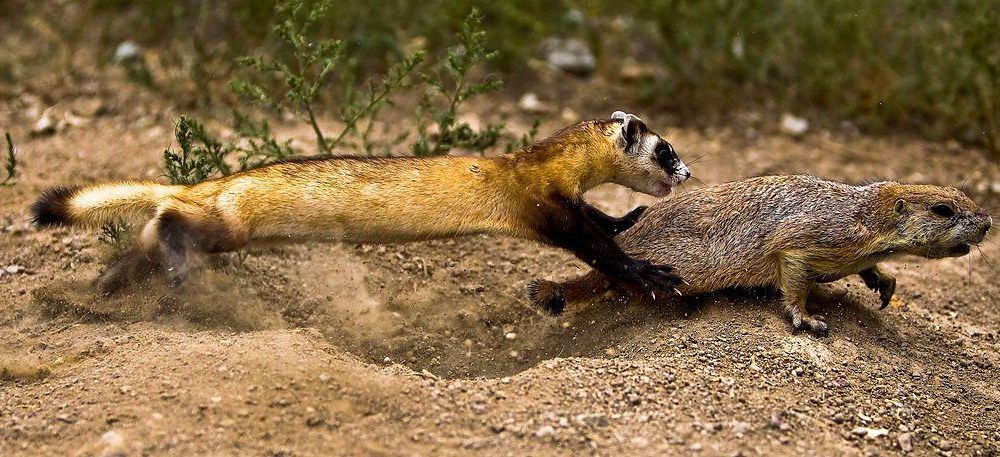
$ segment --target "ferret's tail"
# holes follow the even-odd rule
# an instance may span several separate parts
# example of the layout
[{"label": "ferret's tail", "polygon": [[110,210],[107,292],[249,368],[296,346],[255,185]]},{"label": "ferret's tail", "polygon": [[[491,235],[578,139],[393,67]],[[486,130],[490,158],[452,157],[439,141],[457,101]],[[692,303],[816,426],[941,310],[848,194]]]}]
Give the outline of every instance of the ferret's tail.
[{"label": "ferret's tail", "polygon": [[595,270],[588,273],[562,283],[545,280],[535,280],[529,283],[527,287],[529,299],[533,305],[539,307],[553,314],[561,314],[568,302],[576,302],[590,300],[604,294],[611,286],[602,274]]},{"label": "ferret's tail", "polygon": [[89,226],[98,226],[117,220],[133,220],[141,216],[153,217],[159,202],[183,190],[185,186],[171,186],[148,182],[118,182],[79,187],[56,187],[43,192],[31,208],[33,221],[40,226],[76,225]]}]

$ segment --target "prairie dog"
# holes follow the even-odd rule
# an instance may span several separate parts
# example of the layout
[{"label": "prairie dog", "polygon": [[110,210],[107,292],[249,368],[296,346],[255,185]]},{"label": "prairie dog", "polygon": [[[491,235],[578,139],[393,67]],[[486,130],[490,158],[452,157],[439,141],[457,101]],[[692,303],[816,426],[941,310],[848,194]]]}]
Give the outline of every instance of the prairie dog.
[{"label": "prairie dog", "polygon": [[[809,316],[805,309],[808,292],[813,283],[831,282],[858,273],[868,287],[879,293],[883,309],[890,302],[897,280],[878,267],[879,262],[904,254],[933,259],[962,256],[984,239],[992,224],[992,218],[961,191],[948,187],[879,182],[859,187],[810,176],[766,176],[700,188],[684,194],[669,197],[650,207],[635,225],[615,238],[627,254],[652,262],[671,264],[685,281],[676,287],[684,294],[698,294],[726,288],[774,286],[782,291],[784,308],[794,329],[804,328],[822,334],[829,328],[820,316]],[[561,312],[567,301],[574,302],[596,298],[612,286],[604,275],[594,271],[562,283],[536,281],[528,290],[534,303],[553,312]]]}]

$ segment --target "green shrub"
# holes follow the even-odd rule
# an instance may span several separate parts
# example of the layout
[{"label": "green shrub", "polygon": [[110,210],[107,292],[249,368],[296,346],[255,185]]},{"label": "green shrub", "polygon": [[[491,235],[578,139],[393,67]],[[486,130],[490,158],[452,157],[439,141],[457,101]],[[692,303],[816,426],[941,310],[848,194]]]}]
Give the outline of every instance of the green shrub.
[{"label": "green shrub", "polygon": [[[290,110],[309,123],[314,132],[319,150],[328,156],[350,134],[356,134],[359,122],[375,117],[381,108],[390,102],[389,97],[392,92],[408,85],[408,78],[423,58],[419,52],[395,62],[384,75],[368,77],[362,84],[364,96],[357,96],[358,85],[348,72],[336,72],[352,62],[345,52],[346,44],[340,40],[313,38],[317,23],[325,17],[331,4],[329,0],[306,1],[290,0],[277,5],[278,22],[273,29],[288,53],[274,53],[270,56],[249,56],[238,59],[240,64],[252,70],[250,78],[234,79],[230,87],[245,100],[279,111]],[[340,84],[344,96],[340,101],[342,108],[336,112],[343,125],[341,131],[331,141],[323,132],[317,121],[317,104],[320,92],[332,84]],[[274,81],[253,81],[268,77]]]},{"label": "green shrub", "polygon": [[7,144],[6,150],[5,171],[6,175],[4,179],[0,181],[0,185],[5,186],[13,186],[17,172],[18,162],[16,151],[16,147],[14,146],[12,138],[9,132],[5,132],[6,145]]},{"label": "green shrub", "polygon": [[[498,52],[488,50],[485,44],[486,33],[478,28],[483,18],[474,8],[464,22],[457,37],[458,44],[448,49],[446,57],[441,65],[422,76],[426,89],[417,113],[419,137],[411,147],[415,156],[433,156],[446,154],[453,148],[463,148],[483,152],[496,144],[504,132],[503,124],[491,124],[481,131],[476,131],[469,124],[458,119],[458,110],[463,103],[478,95],[496,91],[502,87],[502,81],[494,77],[488,77],[478,82],[470,81],[469,73],[475,66],[489,62],[497,56]],[[435,122],[438,130],[436,135],[428,135],[428,116]]]}]

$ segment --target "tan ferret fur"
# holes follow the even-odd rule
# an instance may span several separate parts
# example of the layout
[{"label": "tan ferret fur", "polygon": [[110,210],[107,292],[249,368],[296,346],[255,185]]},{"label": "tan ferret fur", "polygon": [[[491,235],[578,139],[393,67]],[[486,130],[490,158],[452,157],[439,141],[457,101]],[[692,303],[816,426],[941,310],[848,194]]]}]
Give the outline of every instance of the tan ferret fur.
[{"label": "tan ferret fur", "polygon": [[117,289],[139,266],[151,262],[164,264],[173,283],[180,283],[187,276],[186,255],[189,248],[206,252],[232,251],[259,241],[329,240],[356,243],[394,243],[483,233],[530,239],[565,248],[608,275],[650,291],[671,289],[678,280],[668,267],[628,258],[612,240],[613,235],[632,224],[642,208],[621,219],[608,216],[582,201],[583,192],[601,183],[613,182],[656,195],[663,195],[691,175],[670,144],[647,128],[640,118],[618,111],[609,119],[582,122],[564,129],[514,155],[487,157],[338,157],[281,162],[187,186],[130,181],[53,189],[43,194],[31,209],[38,225],[74,225],[97,226],[121,219],[138,220],[143,224],[136,251],[111,268],[102,282],[106,291]]}]

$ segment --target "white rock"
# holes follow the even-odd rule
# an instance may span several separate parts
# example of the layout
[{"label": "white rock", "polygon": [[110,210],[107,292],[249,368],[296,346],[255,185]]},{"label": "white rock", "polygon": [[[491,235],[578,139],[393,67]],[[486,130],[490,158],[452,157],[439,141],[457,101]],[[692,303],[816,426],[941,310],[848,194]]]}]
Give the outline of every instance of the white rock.
[{"label": "white rock", "polygon": [[912,435],[909,433],[901,433],[897,438],[899,446],[902,451],[907,452],[911,451],[913,447],[912,444]]},{"label": "white rock", "polygon": [[863,437],[869,440],[888,435],[888,430],[883,428],[878,428],[858,427],[852,430],[852,434]]},{"label": "white rock", "polygon": [[47,135],[55,133],[58,126],[58,122],[54,116],[52,115],[50,111],[46,111],[35,123],[31,130],[31,134],[37,136]]},{"label": "white rock", "polygon": [[588,76],[596,70],[596,58],[585,42],[576,38],[550,38],[543,41],[542,48],[545,50],[546,60],[549,64],[565,72],[581,76]]},{"label": "white rock", "polygon": [[532,114],[544,114],[552,112],[552,108],[547,104],[541,101],[535,93],[531,92],[527,92],[521,96],[518,102],[518,108],[525,112]]},{"label": "white rock", "polygon": [[780,127],[781,132],[790,136],[797,137],[806,133],[809,128],[809,122],[805,119],[785,112],[782,117]]},{"label": "white rock", "polygon": [[509,332],[505,334],[505,338],[508,340],[514,340],[517,338],[517,334],[514,332]]},{"label": "white rock", "polygon": [[555,431],[553,427],[549,425],[546,425],[539,428],[535,433],[536,437],[545,437],[553,435]]},{"label": "white rock", "polygon": [[136,59],[141,55],[141,49],[138,45],[131,41],[124,41],[119,44],[115,50],[114,59],[115,63],[119,63]]},{"label": "white rock", "polygon": [[111,430],[101,435],[101,441],[109,446],[116,447],[121,446],[124,442],[124,438],[117,431]]}]

